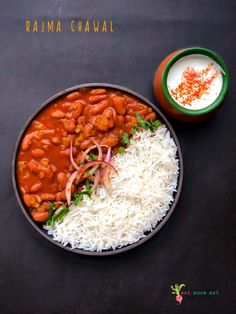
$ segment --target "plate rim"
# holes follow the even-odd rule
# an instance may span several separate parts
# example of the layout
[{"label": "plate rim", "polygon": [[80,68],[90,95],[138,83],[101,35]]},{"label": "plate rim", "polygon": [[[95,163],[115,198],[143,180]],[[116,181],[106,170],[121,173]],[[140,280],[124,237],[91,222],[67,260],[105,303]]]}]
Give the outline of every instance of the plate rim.
[{"label": "plate rim", "polygon": [[[60,248],[72,253],[90,256],[107,256],[119,254],[133,249],[147,241],[157,233],[166,223],[169,219],[177,205],[181,192],[183,184],[184,171],[182,150],[177,136],[172,126],[169,121],[159,108],[145,97],[130,89],[119,85],[107,83],[84,83],[67,88],[55,94],[42,103],[30,116],[26,121],[18,135],[16,143],[13,150],[12,161],[12,181],[15,195],[22,212],[30,224],[37,233],[50,242]],[[179,163],[179,173],[176,193],[173,201],[164,217],[150,233],[136,242],[114,250],[110,249],[111,250],[96,252],[98,251],[91,251],[75,248],[73,249],[66,245],[66,246],[55,240],[49,235],[42,230],[43,227],[40,228],[38,224],[33,221],[24,204],[22,201],[18,187],[16,176],[16,161],[20,142],[27,128],[36,115],[54,100],[70,92],[84,88],[92,88],[95,87],[101,87],[119,90],[132,95],[146,103],[159,115],[161,119],[166,125],[176,145]]]}]

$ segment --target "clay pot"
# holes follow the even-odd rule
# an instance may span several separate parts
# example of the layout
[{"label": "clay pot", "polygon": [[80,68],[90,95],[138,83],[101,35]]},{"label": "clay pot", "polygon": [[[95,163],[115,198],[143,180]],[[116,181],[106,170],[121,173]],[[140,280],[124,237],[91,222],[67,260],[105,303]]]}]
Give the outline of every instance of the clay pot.
[{"label": "clay pot", "polygon": [[[223,60],[219,55],[212,51],[208,49],[197,47],[192,47],[194,48],[189,48],[177,50],[168,55],[161,63],[157,69],[155,73],[154,82],[154,93],[157,100],[161,108],[168,114],[172,117],[178,120],[186,122],[196,122],[201,121],[206,119],[212,115],[220,108],[227,93],[228,89],[229,75],[228,70]],[[167,87],[167,79],[168,73],[172,66],[180,59],[185,56],[194,54],[200,54],[205,55],[213,59],[217,63],[218,63],[222,71],[223,84],[221,91],[219,95],[213,103],[208,106],[201,109],[194,110],[185,108],[177,103],[170,94]]]}]

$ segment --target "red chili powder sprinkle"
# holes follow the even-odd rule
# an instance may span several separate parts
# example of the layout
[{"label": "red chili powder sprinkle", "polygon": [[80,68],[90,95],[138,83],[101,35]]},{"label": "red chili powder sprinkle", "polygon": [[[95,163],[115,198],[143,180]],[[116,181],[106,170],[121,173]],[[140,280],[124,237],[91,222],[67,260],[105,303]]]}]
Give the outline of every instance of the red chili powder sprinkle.
[{"label": "red chili powder sprinkle", "polygon": [[211,85],[214,79],[219,75],[219,71],[215,70],[213,73],[209,73],[212,69],[214,65],[213,63],[210,63],[205,69],[198,71],[191,67],[186,68],[182,75],[180,84],[175,88],[169,91],[173,98],[182,105],[191,105],[194,100],[199,99],[205,94],[208,94]]}]

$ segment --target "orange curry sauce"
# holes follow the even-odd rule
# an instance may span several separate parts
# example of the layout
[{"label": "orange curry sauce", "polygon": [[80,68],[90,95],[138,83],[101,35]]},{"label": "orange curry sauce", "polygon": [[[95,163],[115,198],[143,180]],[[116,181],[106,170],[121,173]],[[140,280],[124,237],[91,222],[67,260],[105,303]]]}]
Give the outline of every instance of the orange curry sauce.
[{"label": "orange curry sauce", "polygon": [[[113,153],[117,153],[121,144],[123,132],[130,133],[133,127],[137,124],[136,113],[147,120],[156,120],[156,115],[151,108],[138,100],[134,97],[117,90],[109,89],[92,89],[86,88],[66,95],[54,101],[43,109],[32,121],[26,131],[22,139],[17,158],[17,178],[19,187],[26,206],[27,206],[35,221],[42,222],[47,219],[50,206],[49,201],[53,201],[56,207],[60,206],[66,201],[65,188],[68,178],[74,169],[70,162],[69,151],[70,143],[73,142],[73,156],[77,164],[79,165],[82,152],[94,144],[91,139],[95,139],[98,143],[112,147]],[[79,187],[74,184],[71,189],[73,193],[77,191]]]}]

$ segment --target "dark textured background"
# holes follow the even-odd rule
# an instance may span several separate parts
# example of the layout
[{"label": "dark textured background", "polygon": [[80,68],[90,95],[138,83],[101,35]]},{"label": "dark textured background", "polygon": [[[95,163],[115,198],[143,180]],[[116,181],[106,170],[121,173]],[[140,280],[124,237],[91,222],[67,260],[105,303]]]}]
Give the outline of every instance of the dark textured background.
[{"label": "dark textured background", "polygon": [[[1,147],[0,154],[1,168],[0,181],[1,201],[0,214],[0,313],[29,314],[36,313],[99,313],[141,313],[235,313],[236,286],[235,267],[236,138],[236,78],[235,50],[236,46],[236,1],[217,0],[161,0],[127,0],[113,1],[109,0],[65,1],[26,1],[0,0],[0,101],[1,105],[0,142]],[[155,68],[165,56],[176,48],[198,45],[215,50],[224,58],[231,75],[231,85],[225,105],[216,116],[201,125],[191,126],[172,121],[183,149],[185,164],[184,188],[178,205],[172,217],[159,234],[139,248],[119,256],[104,258],[92,258],[70,254],[41,239],[27,222],[22,214],[14,196],[11,179],[11,159],[13,147],[19,132],[26,120],[42,102],[55,93],[70,86],[88,82],[108,82],[125,86],[142,94],[154,102],[152,83]],[[67,24],[72,17],[87,19],[113,20],[115,33],[71,33],[65,30],[61,33],[24,33],[24,19],[60,19]],[[185,283],[188,290],[218,290],[221,295],[210,298],[185,298],[182,306],[176,306],[174,296],[170,294],[170,284]]]}]

